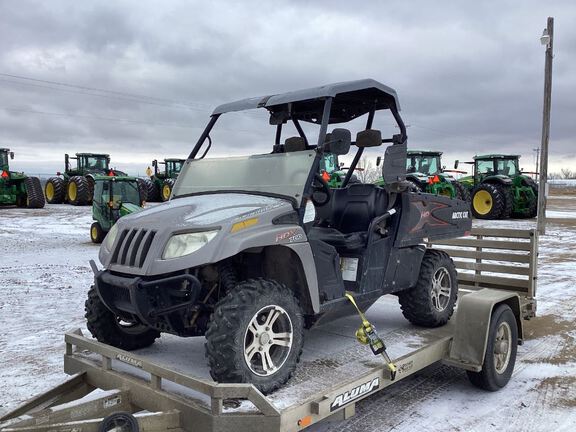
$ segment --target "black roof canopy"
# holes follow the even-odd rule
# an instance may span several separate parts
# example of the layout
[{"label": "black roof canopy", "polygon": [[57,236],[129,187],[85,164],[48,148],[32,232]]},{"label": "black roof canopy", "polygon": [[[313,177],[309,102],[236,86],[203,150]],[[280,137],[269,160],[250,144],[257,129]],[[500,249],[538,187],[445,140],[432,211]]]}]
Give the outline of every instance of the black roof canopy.
[{"label": "black roof canopy", "polygon": [[391,88],[371,79],[365,79],[332,84],[280,94],[245,99],[220,105],[214,110],[213,115],[264,107],[272,113],[287,112],[291,118],[318,124],[321,120],[325,100],[328,96],[333,98],[331,114],[329,123],[340,123],[349,121],[368,112],[373,108],[376,110],[394,108],[399,112],[400,108],[396,92]]}]

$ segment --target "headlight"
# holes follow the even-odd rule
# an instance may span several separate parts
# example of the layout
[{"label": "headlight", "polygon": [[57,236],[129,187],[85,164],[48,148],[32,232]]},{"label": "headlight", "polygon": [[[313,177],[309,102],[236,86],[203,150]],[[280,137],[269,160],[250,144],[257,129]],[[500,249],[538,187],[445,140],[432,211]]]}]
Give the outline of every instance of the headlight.
[{"label": "headlight", "polygon": [[198,232],[190,233],[178,234],[171,237],[163,251],[162,259],[170,259],[184,256],[193,253],[201,248],[215,237],[219,231],[215,230],[213,231]]},{"label": "headlight", "polygon": [[118,233],[118,229],[117,224],[113,225],[109,232],[107,234],[104,240],[104,246],[106,250],[111,251],[116,238]]}]

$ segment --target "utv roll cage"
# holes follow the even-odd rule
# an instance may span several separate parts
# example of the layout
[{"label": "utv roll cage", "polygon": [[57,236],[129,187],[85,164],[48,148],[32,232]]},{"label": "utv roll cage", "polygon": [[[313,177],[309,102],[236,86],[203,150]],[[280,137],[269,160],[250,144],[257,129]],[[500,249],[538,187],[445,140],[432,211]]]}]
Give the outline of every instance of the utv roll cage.
[{"label": "utv roll cage", "polygon": [[[280,142],[283,124],[291,120],[304,144],[302,150],[316,149],[316,156],[306,188],[307,191],[318,169],[323,152],[329,150],[330,140],[326,140],[328,125],[348,122],[368,113],[365,130],[371,130],[376,110],[390,110],[401,132],[389,138],[381,139],[379,145],[390,142],[399,148],[388,148],[383,166],[383,173],[385,181],[392,186],[405,179],[405,161],[407,137],[405,124],[399,114],[400,108],[396,91],[372,79],[359,80],[332,84],[288,93],[243,99],[238,101],[220,105],[213,112],[207,126],[190,154],[188,159],[196,159],[207,138],[208,146],[199,158],[203,158],[211,148],[210,132],[222,114],[260,108],[266,108],[270,114],[270,124],[277,126],[273,153],[286,151]],[[316,144],[311,144],[299,122],[306,122],[321,125]],[[347,186],[364,151],[364,146],[359,146],[341,187]]]}]

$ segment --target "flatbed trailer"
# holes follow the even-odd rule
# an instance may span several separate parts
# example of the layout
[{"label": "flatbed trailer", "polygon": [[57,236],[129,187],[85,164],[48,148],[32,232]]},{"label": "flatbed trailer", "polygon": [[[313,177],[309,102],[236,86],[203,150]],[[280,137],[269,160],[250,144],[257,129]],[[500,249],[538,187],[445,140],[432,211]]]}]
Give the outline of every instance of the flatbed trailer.
[{"label": "flatbed trailer", "polygon": [[79,330],[65,334],[64,371],[72,376],[68,381],[31,400],[0,418],[0,431],[109,431],[114,426],[123,426],[125,430],[156,431],[283,431],[299,431],[326,419],[345,419],[355,414],[355,405],[361,400],[437,362],[476,372],[481,370],[485,357],[492,310],[501,302],[509,305],[517,319],[519,344],[523,341],[522,321],[535,315],[537,236],[535,231],[478,229],[472,232],[472,237],[446,241],[433,246],[444,248],[453,256],[459,271],[461,295],[455,317],[445,326],[433,329],[419,328],[407,323],[401,316],[393,296],[384,297],[368,310],[368,318],[378,329],[397,368],[395,380],[379,357],[374,357],[368,347],[356,343],[353,334],[360,323],[357,316],[349,316],[309,331],[301,363],[295,375],[286,386],[266,397],[250,384],[218,384],[209,379],[206,369],[202,369],[198,354],[203,351],[203,341],[199,338],[186,339],[172,338],[167,341],[174,355],[169,362],[158,347],[130,353],[84,337]]}]

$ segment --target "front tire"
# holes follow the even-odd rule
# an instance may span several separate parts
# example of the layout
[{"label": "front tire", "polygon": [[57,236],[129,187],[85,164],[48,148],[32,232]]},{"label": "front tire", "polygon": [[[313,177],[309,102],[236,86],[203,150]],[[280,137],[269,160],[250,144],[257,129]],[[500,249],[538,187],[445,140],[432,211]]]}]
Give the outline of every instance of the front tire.
[{"label": "front tire", "polygon": [[452,316],[457,298],[458,290],[457,275],[453,261],[445,252],[428,248],[425,253],[421,264],[418,282],[414,288],[399,292],[398,297],[402,312],[406,319],[417,325],[427,327],[437,327],[446,324]]},{"label": "front tire", "polygon": [[87,178],[82,176],[74,176],[69,179],[67,194],[69,203],[76,206],[87,205],[90,201],[90,187]]},{"label": "front tire", "polygon": [[103,240],[106,234],[103,230],[101,226],[98,222],[94,222],[91,226],[90,231],[91,242],[98,244],[102,243]]},{"label": "front tire", "polygon": [[88,293],[88,297],[85,303],[85,317],[87,320],[87,327],[91,334],[100,342],[125,350],[133,350],[150,346],[160,336],[159,332],[140,323],[134,318],[127,320],[116,315],[105,306],[98,295],[95,288],[92,286]]},{"label": "front tire", "polygon": [[164,202],[168,201],[170,198],[174,184],[174,180],[172,179],[165,179],[162,185],[161,192],[161,200]]},{"label": "front tire", "polygon": [[292,291],[274,280],[258,279],[244,281],[235,286],[216,306],[206,333],[206,356],[209,363],[211,376],[216,382],[251,383],[263,393],[270,393],[285,384],[294,372],[302,351],[304,322],[299,304]]},{"label": "front tire", "polygon": [[502,388],[509,382],[515,365],[518,341],[518,329],[516,319],[514,314],[509,306],[505,304],[500,304],[493,310],[491,319],[485,358],[480,372],[466,371],[471,383],[478,387],[488,391],[496,391]]}]

